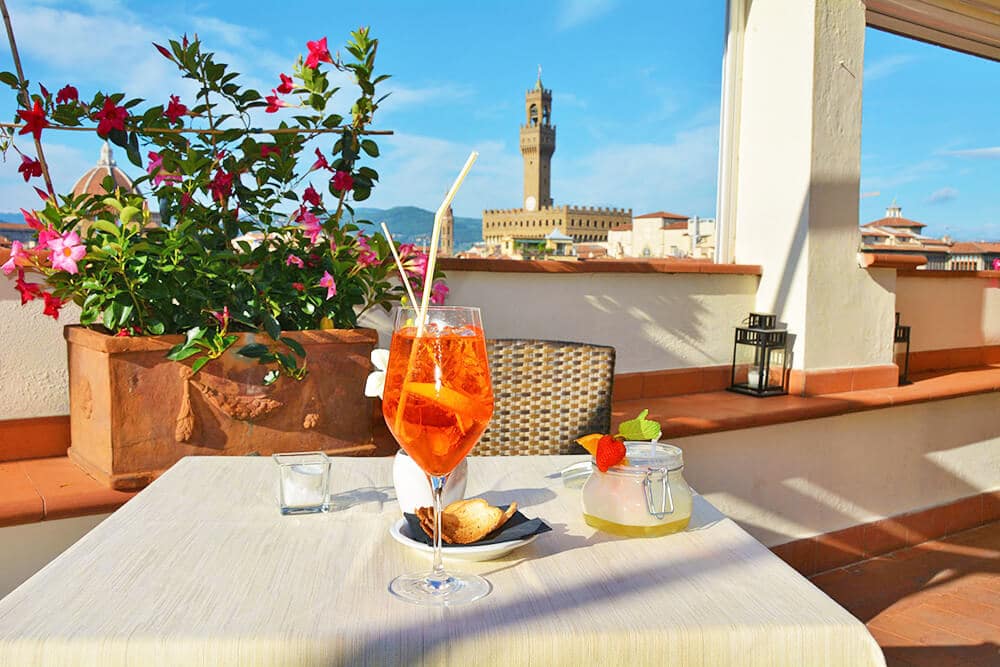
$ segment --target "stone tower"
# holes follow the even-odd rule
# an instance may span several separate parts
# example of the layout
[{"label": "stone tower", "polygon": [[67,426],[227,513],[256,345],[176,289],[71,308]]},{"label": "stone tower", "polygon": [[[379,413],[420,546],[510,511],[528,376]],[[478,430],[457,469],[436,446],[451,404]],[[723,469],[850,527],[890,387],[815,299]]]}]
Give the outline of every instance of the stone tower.
[{"label": "stone tower", "polygon": [[442,218],[442,223],[439,242],[439,256],[450,256],[454,254],[454,218],[451,206],[449,206]]},{"label": "stone tower", "polygon": [[551,207],[553,203],[550,192],[550,170],[551,158],[555,148],[556,127],[551,124],[551,90],[544,89],[541,79],[541,68],[540,66],[536,86],[527,92],[525,101],[526,123],[520,127],[520,148],[522,153],[524,166],[524,185],[523,208],[527,211],[533,211],[543,207]]}]

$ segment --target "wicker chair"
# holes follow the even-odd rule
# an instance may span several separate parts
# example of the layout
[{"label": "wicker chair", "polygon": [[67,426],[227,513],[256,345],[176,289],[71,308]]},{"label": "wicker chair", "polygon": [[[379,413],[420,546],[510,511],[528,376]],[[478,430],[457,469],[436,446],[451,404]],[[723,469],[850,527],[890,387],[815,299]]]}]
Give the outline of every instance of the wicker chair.
[{"label": "wicker chair", "polygon": [[494,411],[490,426],[470,454],[477,455],[568,454],[585,453],[573,440],[588,433],[610,431],[611,399],[616,349],[612,347],[570,342],[537,340],[495,339],[487,343],[495,400]]}]

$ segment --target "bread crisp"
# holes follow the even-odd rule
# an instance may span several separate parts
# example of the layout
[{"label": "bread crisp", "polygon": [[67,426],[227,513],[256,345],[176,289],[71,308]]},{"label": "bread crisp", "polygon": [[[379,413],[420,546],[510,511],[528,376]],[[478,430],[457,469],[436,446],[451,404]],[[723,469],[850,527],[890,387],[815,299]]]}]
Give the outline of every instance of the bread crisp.
[{"label": "bread crisp", "polygon": [[[504,525],[517,511],[516,501],[505,511],[489,505],[482,497],[457,501],[445,507],[442,513],[442,541],[451,544],[469,544],[484,538]],[[432,507],[420,507],[415,512],[426,535],[433,537],[434,525],[434,512]]]}]

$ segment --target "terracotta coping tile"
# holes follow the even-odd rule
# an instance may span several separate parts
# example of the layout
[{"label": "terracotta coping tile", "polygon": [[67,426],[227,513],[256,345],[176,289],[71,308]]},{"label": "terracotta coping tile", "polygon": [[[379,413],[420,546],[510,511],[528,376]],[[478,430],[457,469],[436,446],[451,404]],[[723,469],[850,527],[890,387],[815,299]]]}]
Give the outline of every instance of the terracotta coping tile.
[{"label": "terracotta coping tile", "polygon": [[42,521],[44,514],[44,507],[41,495],[36,490],[21,464],[17,462],[10,463],[0,463],[0,527],[5,526]]},{"label": "terracotta coping tile", "polygon": [[762,272],[760,265],[716,264],[706,260],[648,259],[630,259],[624,260],[602,259],[575,261],[459,258],[442,258],[438,264],[443,271],[466,271],[516,273],[659,273],[732,274],[760,276]]},{"label": "terracotta coping tile", "polygon": [[36,458],[65,456],[70,442],[69,416],[65,415],[60,416],[29,418],[0,421],[0,443],[4,443],[0,450],[0,462]]},{"label": "terracotta coping tile", "polygon": [[22,461],[18,463],[43,502],[45,520],[112,512],[136,494],[112,490],[90,477],[74,464],[67,457],[56,457]]}]

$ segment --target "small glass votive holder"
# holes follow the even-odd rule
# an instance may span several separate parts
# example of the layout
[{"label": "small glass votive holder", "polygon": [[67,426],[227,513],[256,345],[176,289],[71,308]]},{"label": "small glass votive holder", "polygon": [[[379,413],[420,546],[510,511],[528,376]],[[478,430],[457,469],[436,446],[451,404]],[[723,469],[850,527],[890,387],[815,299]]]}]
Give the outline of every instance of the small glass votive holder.
[{"label": "small glass votive holder", "polygon": [[324,512],[329,511],[329,495],[328,491],[330,470],[330,459],[322,452],[306,452],[300,453],[275,454],[271,455],[278,466],[279,473],[278,496],[280,510],[283,515],[291,515]]}]

